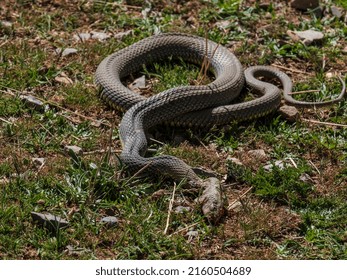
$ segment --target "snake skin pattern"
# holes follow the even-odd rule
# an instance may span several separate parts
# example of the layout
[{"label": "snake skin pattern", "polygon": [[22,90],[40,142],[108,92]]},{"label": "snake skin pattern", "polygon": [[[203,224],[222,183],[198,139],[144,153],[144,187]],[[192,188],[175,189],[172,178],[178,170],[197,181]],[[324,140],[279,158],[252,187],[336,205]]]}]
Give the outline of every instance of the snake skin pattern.
[{"label": "snake skin pattern", "polygon": [[[123,148],[120,158],[130,171],[134,173],[141,171],[151,174],[160,174],[171,177],[178,181],[185,180],[188,185],[195,188],[205,188],[211,183],[211,178],[204,180],[200,179],[186,163],[176,157],[165,155],[148,158],[144,156],[147,149],[147,139],[145,133],[150,127],[163,123],[170,123],[176,125],[206,127],[261,117],[277,109],[281,101],[281,91],[275,86],[269,83],[259,81],[256,77],[262,76],[279,79],[282,84],[285,98],[291,103],[301,106],[316,105],[311,103],[298,104],[289,94],[293,88],[290,78],[285,74],[272,67],[258,66],[250,67],[244,71],[238,59],[226,48],[206,39],[190,35],[174,33],[166,33],[144,39],[105,58],[97,68],[95,82],[102,87],[101,98],[114,108],[126,111],[120,125],[120,136]],[[206,55],[209,61],[210,69],[215,74],[215,79],[210,84],[194,86],[182,86],[170,89],[148,98],[135,93],[122,84],[121,80],[132,73],[140,70],[142,65],[165,59],[171,56],[179,57],[186,61],[200,65]],[[239,94],[246,83],[262,95],[258,98],[245,102],[232,104],[232,102]]]}]

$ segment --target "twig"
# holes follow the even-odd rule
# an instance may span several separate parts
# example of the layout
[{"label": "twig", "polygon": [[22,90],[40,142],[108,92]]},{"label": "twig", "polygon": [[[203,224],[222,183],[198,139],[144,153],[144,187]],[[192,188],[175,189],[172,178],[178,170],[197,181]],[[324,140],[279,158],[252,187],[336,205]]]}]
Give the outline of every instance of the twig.
[{"label": "twig", "polygon": [[339,124],[330,122],[325,122],[309,119],[302,118],[303,121],[310,123],[322,125],[332,126],[341,127],[347,127],[347,125],[343,124]]},{"label": "twig", "polygon": [[302,74],[307,74],[306,72],[295,69],[293,69],[283,66],[275,64],[272,64],[272,66],[285,70],[295,73]]},{"label": "twig", "polygon": [[[83,152],[83,155],[89,155],[98,154],[102,154],[109,151],[109,149],[99,149],[101,150],[96,150],[87,152]],[[121,151],[121,149],[113,149],[109,152],[114,153],[120,153]]]},{"label": "twig", "polygon": [[287,93],[290,95],[302,94],[307,93],[311,93],[318,92],[321,90],[303,90],[305,91],[300,91]]},{"label": "twig", "polygon": [[174,201],[175,197],[176,185],[176,183],[174,183],[173,194],[172,192],[172,197],[169,202],[169,206],[167,218],[166,223],[166,225],[163,233],[165,234],[163,235],[166,235],[168,230],[170,219],[172,211]]},{"label": "twig", "polygon": [[228,207],[228,210],[231,210],[233,205],[241,199],[245,197],[253,188],[254,187],[250,187],[250,188],[246,190],[243,194],[240,195],[238,199],[234,200]]},{"label": "twig", "polygon": [[152,161],[149,161],[148,163],[139,170],[126,181],[126,185],[128,183],[135,178],[142,172],[150,166],[151,163],[152,165]]},{"label": "twig", "polygon": [[5,119],[0,117],[0,120],[8,124],[15,125],[15,126],[17,125]]},{"label": "twig", "polygon": [[295,168],[298,168],[297,165],[294,160],[290,157],[289,159],[292,164]]},{"label": "twig", "polygon": [[309,163],[314,167],[318,174],[320,174],[321,173],[317,166],[310,160],[309,159]]}]

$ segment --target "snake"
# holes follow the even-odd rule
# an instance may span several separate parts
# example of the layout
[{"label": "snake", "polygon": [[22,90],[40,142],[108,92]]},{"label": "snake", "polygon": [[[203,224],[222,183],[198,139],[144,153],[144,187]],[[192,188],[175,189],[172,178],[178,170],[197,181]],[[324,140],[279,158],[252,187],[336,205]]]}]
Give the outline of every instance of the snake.
[{"label": "snake", "polygon": [[[184,181],[187,186],[196,189],[206,189],[212,184],[218,184],[219,180],[213,177],[203,179],[198,176],[189,165],[177,157],[166,155],[146,157],[147,145],[146,133],[150,128],[163,123],[173,125],[193,127],[210,127],[262,117],[278,109],[281,103],[281,90],[273,84],[259,80],[259,77],[274,78],[281,82],[285,101],[298,107],[317,106],[324,106],[341,100],[345,93],[345,83],[340,79],[343,86],[340,96],[336,100],[321,102],[308,102],[295,100],[290,94],[292,90],[292,82],[288,75],[270,66],[253,66],[244,70],[238,58],[225,47],[217,43],[198,36],[180,33],[163,33],[143,39],[108,56],[98,65],[95,76],[95,83],[101,87],[100,96],[111,107],[125,112],[119,126],[119,133],[122,146],[122,151],[119,156],[121,161],[131,173],[160,174],[180,182]],[[175,57],[191,63],[199,65],[204,59],[208,60],[209,70],[214,76],[214,80],[205,85],[196,85],[180,86],[166,90],[150,97],[146,97],[134,92],[122,83],[123,79],[136,72],[141,70],[144,65],[164,60],[169,57]],[[233,102],[240,94],[245,85],[259,93],[258,97],[252,100],[237,103]]]}]

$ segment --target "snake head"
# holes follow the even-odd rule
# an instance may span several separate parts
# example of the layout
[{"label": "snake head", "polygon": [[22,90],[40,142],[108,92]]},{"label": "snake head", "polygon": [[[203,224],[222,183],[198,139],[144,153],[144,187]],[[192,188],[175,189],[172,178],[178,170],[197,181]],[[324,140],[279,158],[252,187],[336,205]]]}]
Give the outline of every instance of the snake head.
[{"label": "snake head", "polygon": [[204,189],[201,196],[197,198],[197,202],[201,204],[202,210],[203,213],[206,217],[212,224],[216,224],[223,217],[225,210],[225,202],[220,181],[216,177],[211,177],[203,180]]}]

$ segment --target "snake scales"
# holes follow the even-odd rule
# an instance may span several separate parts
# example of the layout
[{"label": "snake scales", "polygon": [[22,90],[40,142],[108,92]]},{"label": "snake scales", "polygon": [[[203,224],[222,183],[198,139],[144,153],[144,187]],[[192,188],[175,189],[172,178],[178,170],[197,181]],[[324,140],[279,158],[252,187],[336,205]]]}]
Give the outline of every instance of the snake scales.
[{"label": "snake scales", "polygon": [[[111,107],[126,111],[120,125],[120,136],[123,148],[120,158],[130,171],[134,173],[140,170],[150,174],[160,174],[171,177],[177,181],[185,180],[188,185],[194,188],[207,189],[211,185],[215,185],[219,182],[217,178],[200,179],[188,164],[175,157],[165,155],[148,158],[144,157],[147,147],[146,129],[164,122],[186,126],[201,126],[205,127],[229,123],[234,120],[239,121],[260,117],[277,109],[281,101],[281,94],[279,89],[271,84],[260,81],[255,77],[262,76],[279,79],[283,86],[285,100],[300,106],[315,105],[324,105],[328,103],[316,103],[298,102],[288,95],[293,87],[290,78],[282,72],[270,67],[258,66],[248,68],[244,71],[238,59],[228,49],[213,42],[196,36],[174,33],[167,33],[154,36],[144,39],[105,58],[97,68],[95,82],[102,87],[101,96]],[[170,56],[179,57],[186,61],[200,65],[206,55],[209,61],[210,69],[215,74],[215,79],[210,84],[194,86],[182,86],[170,89],[148,98],[135,93],[122,84],[121,79],[141,69],[142,65],[168,58]],[[239,94],[245,83],[249,86],[262,94],[258,99],[236,104],[231,103]]]}]

